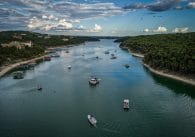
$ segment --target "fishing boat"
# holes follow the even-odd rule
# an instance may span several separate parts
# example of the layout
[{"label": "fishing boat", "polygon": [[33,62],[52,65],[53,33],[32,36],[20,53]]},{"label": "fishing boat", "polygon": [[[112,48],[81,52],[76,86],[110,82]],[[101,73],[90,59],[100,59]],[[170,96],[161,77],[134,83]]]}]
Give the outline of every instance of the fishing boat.
[{"label": "fishing boat", "polygon": [[99,84],[99,80],[97,78],[93,77],[91,77],[90,81],[89,79],[89,83],[90,85],[94,85],[94,86],[98,84]]},{"label": "fishing boat", "polygon": [[95,117],[94,116],[89,114],[88,116],[87,114],[87,118],[90,124],[96,127],[97,121]]},{"label": "fishing boat", "polygon": [[129,99],[124,99],[123,102],[123,108],[125,109],[129,109]]},{"label": "fishing boat", "polygon": [[72,68],[71,65],[68,65],[67,68],[70,69]]},{"label": "fishing boat", "polygon": [[123,65],[127,68],[131,67],[127,64]]},{"label": "fishing boat", "polygon": [[14,72],[13,75],[13,79],[23,79],[24,77],[24,73],[21,71],[16,71],[18,72]]},{"label": "fishing boat", "polygon": [[40,85],[38,85],[37,88],[37,90],[41,91],[42,90],[42,86]]}]

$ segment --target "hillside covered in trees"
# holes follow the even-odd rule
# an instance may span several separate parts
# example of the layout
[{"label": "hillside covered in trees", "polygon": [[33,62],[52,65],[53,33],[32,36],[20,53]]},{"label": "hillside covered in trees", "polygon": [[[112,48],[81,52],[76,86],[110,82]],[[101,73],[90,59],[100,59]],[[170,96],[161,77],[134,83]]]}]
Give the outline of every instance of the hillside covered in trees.
[{"label": "hillside covered in trees", "polygon": [[162,70],[166,70],[171,72],[175,72],[181,74],[195,74],[195,33],[193,32],[191,33],[179,34],[166,34],[148,35],[129,37],[122,38],[117,40],[116,42],[121,42],[120,46],[129,48],[132,52],[143,54],[144,54],[144,57],[143,62],[151,66],[152,68]]},{"label": "hillside covered in trees", "polygon": [[[74,44],[78,44],[83,43],[87,41],[96,41],[100,40],[94,37],[74,36],[55,35],[41,34],[32,32],[24,31],[2,31],[4,32],[0,32],[0,66],[4,64],[8,63],[8,64],[16,61],[17,60],[21,60],[35,57],[43,54],[46,48],[49,47],[62,46]],[[32,42],[33,46],[31,47],[25,47],[21,49],[19,49],[15,46],[4,46],[2,45],[8,44],[13,41],[19,43]]]}]

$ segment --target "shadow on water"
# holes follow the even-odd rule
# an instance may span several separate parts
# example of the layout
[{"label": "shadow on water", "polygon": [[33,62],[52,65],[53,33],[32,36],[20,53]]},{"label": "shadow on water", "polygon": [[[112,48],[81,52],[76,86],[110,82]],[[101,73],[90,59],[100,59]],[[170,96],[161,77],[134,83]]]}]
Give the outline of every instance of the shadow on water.
[{"label": "shadow on water", "polygon": [[188,96],[194,99],[195,99],[195,86],[190,85],[179,81],[175,80],[165,77],[161,76],[151,72],[146,68],[143,66],[145,72],[150,75],[157,84],[160,85],[164,86],[173,91],[174,93]]}]

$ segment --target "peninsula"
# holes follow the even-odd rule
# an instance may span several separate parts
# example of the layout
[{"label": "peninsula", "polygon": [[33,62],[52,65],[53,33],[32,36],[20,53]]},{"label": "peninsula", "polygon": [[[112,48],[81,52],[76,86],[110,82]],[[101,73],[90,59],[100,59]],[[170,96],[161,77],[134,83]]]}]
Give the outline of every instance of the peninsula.
[{"label": "peninsula", "polygon": [[143,57],[143,65],[150,70],[155,73],[164,76],[185,82],[190,84],[195,85],[195,32],[190,32],[192,33],[185,33],[167,34],[145,35],[129,37],[125,37],[120,39],[118,39],[114,42],[121,42],[120,47],[124,49],[128,49],[134,56],[140,55],[139,56]]}]

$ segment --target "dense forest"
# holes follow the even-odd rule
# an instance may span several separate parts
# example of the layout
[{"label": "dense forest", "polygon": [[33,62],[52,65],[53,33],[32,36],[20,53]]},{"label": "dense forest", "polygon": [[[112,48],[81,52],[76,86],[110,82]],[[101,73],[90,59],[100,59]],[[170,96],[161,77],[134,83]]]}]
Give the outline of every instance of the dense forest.
[{"label": "dense forest", "polygon": [[173,34],[168,34],[146,35],[130,37],[127,37],[119,39],[115,42],[121,42],[120,46],[122,47],[126,47],[128,48],[133,52],[144,54],[144,57],[143,62],[150,65],[152,67],[156,69],[165,70],[182,74],[195,74],[195,34],[193,31],[192,33],[188,33],[180,34],[181,33]]},{"label": "dense forest", "polygon": [[[4,32],[0,32],[0,66],[6,63],[11,63],[17,60],[22,59],[26,59],[38,56],[43,54],[45,50],[45,48],[50,47],[61,46],[65,45],[78,44],[83,43],[87,41],[98,41],[99,39],[94,37],[74,36],[55,35],[41,34],[32,32],[24,31],[2,31]],[[33,43],[33,47],[26,47],[22,49],[18,49],[15,47],[3,47],[2,44],[9,43],[13,41],[22,42],[32,41],[31,42]]]}]

